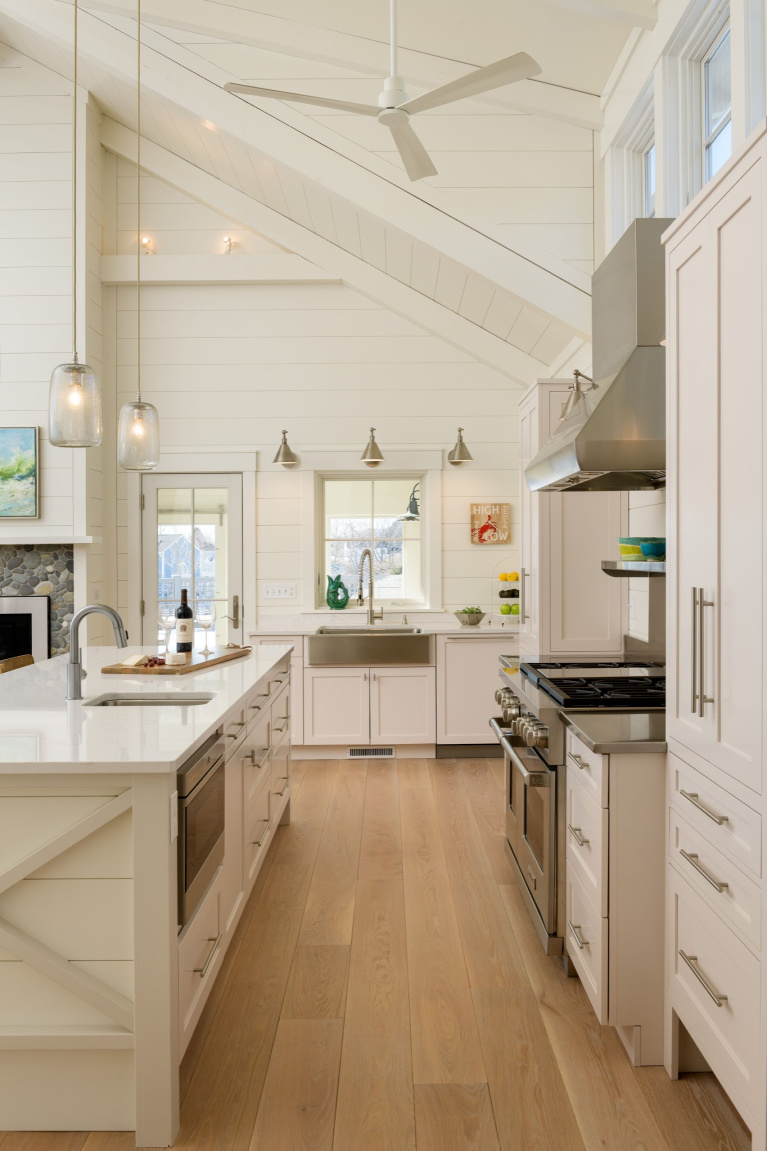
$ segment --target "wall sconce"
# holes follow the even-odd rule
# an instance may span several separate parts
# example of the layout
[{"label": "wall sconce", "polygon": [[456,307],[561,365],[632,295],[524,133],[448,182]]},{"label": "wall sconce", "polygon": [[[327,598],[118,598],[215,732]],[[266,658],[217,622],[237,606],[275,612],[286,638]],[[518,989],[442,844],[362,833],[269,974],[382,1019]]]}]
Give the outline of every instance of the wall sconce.
[{"label": "wall sconce", "polygon": [[[573,369],[574,382],[570,387],[570,394],[566,402],[563,406],[558,422],[563,422],[581,405],[586,405],[585,397],[589,391],[598,390],[598,386],[591,377],[581,372],[577,369]],[[582,386],[582,379],[592,386],[584,390]]]},{"label": "wall sconce", "polygon": [[145,255],[153,254],[153,250],[152,245],[151,238],[147,236],[143,236],[141,239],[141,246]]},{"label": "wall sconce", "polygon": [[447,459],[450,464],[456,466],[467,462],[471,462],[473,458],[465,444],[462,433],[465,430],[459,426],[457,440],[454,446],[448,454]]},{"label": "wall sconce", "polygon": [[223,238],[224,250],[224,254],[231,254],[235,245],[235,242],[232,237],[228,236]]},{"label": "wall sconce", "polygon": [[287,441],[287,431],[282,429],[282,441],[274,458],[273,463],[282,465],[283,467],[290,468],[294,467],[298,462],[298,457],[290,448]]},{"label": "wall sconce", "polygon": [[375,467],[385,460],[375,438],[375,428],[371,426],[369,440],[359,460],[369,467]]},{"label": "wall sconce", "polygon": [[397,517],[397,521],[406,522],[416,521],[420,519],[420,515],[417,494],[421,484],[416,483],[413,488],[409,499],[407,512]]}]

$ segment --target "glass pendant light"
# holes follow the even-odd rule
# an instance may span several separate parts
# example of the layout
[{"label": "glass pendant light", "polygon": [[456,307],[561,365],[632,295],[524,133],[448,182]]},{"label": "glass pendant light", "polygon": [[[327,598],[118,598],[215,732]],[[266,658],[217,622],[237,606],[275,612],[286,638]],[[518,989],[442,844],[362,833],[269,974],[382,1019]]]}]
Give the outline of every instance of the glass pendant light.
[{"label": "glass pendant light", "polygon": [[297,464],[298,458],[287,443],[287,430],[282,429],[282,441],[274,458],[273,463],[278,463],[287,468],[292,468]]},{"label": "glass pendant light", "polygon": [[447,459],[451,465],[459,465],[466,462],[471,462],[473,458],[464,442],[462,433],[465,430],[459,426],[456,444],[448,454]]},{"label": "glass pendant light", "polygon": [[140,226],[141,190],[141,4],[138,0],[137,25],[137,223],[136,234],[137,256],[136,279],[137,314],[137,400],[124,404],[119,414],[117,452],[118,462],[124,470],[143,472],[152,470],[158,466],[160,453],[159,418],[156,408],[141,398],[141,276],[140,272],[142,248]]},{"label": "glass pendant light", "polygon": [[72,302],[73,354],[71,362],[58,365],[51,374],[49,400],[49,442],[58,447],[94,447],[101,443],[103,434],[101,390],[96,372],[88,364],[79,364],[77,349],[77,74],[78,51],[77,40],[78,5],[74,0],[74,81],[73,104],[73,166],[72,273]]},{"label": "glass pendant light", "polygon": [[385,460],[383,455],[375,439],[375,428],[371,426],[369,440],[360,458],[363,463],[369,467],[375,467]]}]

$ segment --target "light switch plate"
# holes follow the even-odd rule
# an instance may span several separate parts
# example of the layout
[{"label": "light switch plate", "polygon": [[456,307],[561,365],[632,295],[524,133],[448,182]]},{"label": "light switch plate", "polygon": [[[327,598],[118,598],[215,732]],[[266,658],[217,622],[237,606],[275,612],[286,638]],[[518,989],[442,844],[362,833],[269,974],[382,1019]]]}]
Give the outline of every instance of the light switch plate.
[{"label": "light switch plate", "polygon": [[264,599],[296,599],[296,584],[283,582],[270,582],[264,584],[263,589]]}]

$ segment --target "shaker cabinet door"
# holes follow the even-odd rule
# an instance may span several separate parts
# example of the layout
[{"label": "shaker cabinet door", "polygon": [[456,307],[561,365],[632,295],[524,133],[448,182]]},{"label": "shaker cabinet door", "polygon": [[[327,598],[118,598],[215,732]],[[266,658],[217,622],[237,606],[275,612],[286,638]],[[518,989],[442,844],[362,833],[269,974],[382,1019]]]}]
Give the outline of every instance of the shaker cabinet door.
[{"label": "shaker cabinet door", "polygon": [[435,669],[431,667],[394,668],[383,667],[370,669],[370,744],[434,744],[436,739]]},{"label": "shaker cabinet door", "polygon": [[304,668],[304,743],[309,744],[332,745],[368,745],[370,735],[369,684],[368,668]]}]

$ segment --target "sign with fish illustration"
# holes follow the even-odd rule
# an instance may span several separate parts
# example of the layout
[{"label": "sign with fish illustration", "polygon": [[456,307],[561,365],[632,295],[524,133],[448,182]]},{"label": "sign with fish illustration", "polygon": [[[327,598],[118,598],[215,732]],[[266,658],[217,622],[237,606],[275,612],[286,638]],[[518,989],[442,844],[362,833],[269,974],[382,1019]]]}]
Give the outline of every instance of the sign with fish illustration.
[{"label": "sign with fish illustration", "polygon": [[33,519],[39,517],[38,445],[38,427],[7,427],[0,429],[0,519]]},{"label": "sign with fish illustration", "polygon": [[504,544],[508,545],[511,539],[511,504],[506,502],[484,502],[471,504],[470,522],[471,526],[471,542],[477,544]]}]

